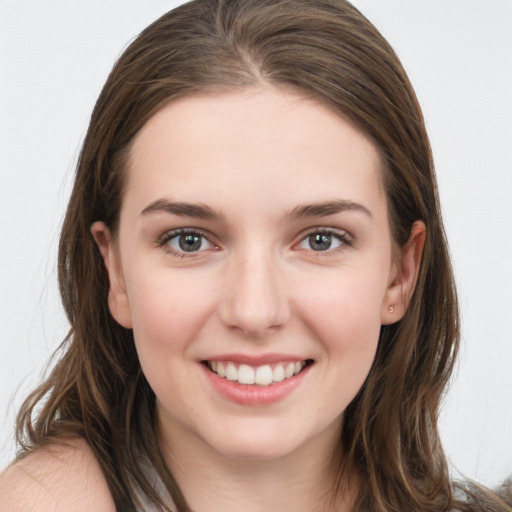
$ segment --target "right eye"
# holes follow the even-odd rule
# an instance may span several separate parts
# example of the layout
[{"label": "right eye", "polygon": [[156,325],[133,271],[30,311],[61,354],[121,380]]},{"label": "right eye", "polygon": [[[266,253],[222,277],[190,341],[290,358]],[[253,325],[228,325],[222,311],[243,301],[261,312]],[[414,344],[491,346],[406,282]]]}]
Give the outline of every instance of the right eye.
[{"label": "right eye", "polygon": [[178,229],[167,233],[164,239],[162,240],[161,245],[167,247],[175,254],[183,257],[187,254],[191,254],[196,253],[214,248],[214,244],[210,241],[201,233],[197,231],[185,229]]}]

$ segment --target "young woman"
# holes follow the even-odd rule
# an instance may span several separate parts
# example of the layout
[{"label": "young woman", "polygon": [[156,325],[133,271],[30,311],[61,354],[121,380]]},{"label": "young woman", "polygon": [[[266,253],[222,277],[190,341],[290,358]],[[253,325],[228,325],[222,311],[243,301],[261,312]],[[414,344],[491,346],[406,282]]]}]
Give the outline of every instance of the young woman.
[{"label": "young woman", "polygon": [[21,457],[0,479],[0,501],[6,510],[206,510],[383,511],[507,510],[504,501],[475,485],[464,489],[451,484],[436,428],[439,403],[457,354],[458,320],[456,295],[440,215],[431,155],[419,106],[403,69],[386,41],[356,9],[342,0],[195,0],[170,12],[147,28],[130,46],[116,64],[96,104],[81,155],[60,242],[59,263],[61,292],[71,326],[61,357],[48,379],[26,401],[17,420]]}]

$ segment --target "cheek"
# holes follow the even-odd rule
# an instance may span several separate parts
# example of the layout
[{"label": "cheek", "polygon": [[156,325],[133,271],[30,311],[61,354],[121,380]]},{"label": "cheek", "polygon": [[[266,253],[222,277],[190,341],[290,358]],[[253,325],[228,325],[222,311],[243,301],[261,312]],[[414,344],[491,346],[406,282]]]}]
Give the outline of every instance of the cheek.
[{"label": "cheek", "polygon": [[213,301],[214,291],[207,289],[208,280],[194,273],[181,272],[173,272],[169,268],[158,271],[154,269],[149,272],[140,272],[129,284],[129,300],[132,318],[134,336],[141,363],[143,359],[154,359],[170,357],[177,351],[183,352],[209,317],[211,310],[214,306]]},{"label": "cheek", "polygon": [[380,277],[366,273],[362,276],[357,272],[347,272],[340,275],[331,275],[315,282],[314,293],[303,293],[297,301],[301,310],[301,315],[310,329],[321,344],[331,363],[338,365],[345,378],[362,384],[373,362],[378,343],[381,325],[381,310],[385,289],[384,280]]},{"label": "cheek", "polygon": [[320,276],[316,275],[314,280],[307,282],[303,280],[301,285],[296,289],[294,294],[296,305],[301,309],[301,315],[307,317],[309,321],[326,332],[334,336],[345,332],[373,330],[380,328],[380,318],[382,305],[386,289],[386,281],[381,275],[357,270],[343,270],[339,272],[330,272]]}]

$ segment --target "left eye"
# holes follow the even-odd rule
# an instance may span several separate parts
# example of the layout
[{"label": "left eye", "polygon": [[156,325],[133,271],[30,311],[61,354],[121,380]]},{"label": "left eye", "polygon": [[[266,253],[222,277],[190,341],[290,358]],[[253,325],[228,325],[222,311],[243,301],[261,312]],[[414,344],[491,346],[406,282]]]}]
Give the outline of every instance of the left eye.
[{"label": "left eye", "polygon": [[335,249],[346,243],[343,236],[331,233],[332,232],[324,232],[321,231],[317,232],[311,233],[303,239],[301,241],[299,245],[300,249],[306,249],[320,252]]},{"label": "left eye", "polygon": [[173,235],[172,232],[165,243],[174,251],[178,253],[192,253],[210,249],[214,246],[212,243],[199,233],[193,232],[175,232]]}]

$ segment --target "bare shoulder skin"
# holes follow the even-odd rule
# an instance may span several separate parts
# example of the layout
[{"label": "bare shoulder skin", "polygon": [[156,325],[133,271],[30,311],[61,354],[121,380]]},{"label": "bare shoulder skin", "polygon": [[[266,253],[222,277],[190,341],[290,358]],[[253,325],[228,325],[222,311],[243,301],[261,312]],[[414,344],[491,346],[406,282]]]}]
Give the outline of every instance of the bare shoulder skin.
[{"label": "bare shoulder skin", "polygon": [[2,512],[67,512],[71,511],[76,512],[115,512],[115,507],[105,480],[98,464],[86,442],[82,440],[73,440],[64,445],[57,445],[37,450],[6,469],[0,476],[0,508]]}]

